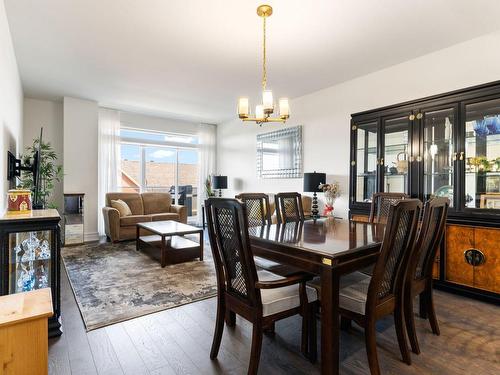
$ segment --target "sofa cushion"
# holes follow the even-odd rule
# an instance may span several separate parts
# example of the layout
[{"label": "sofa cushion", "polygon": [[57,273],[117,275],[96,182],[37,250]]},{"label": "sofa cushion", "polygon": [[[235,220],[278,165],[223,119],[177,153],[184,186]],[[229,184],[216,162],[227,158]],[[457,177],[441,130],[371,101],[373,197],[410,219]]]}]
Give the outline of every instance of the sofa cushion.
[{"label": "sofa cushion", "polygon": [[144,222],[151,222],[152,220],[151,216],[145,215],[132,215],[130,216],[120,217],[120,226],[134,226],[139,223]]},{"label": "sofa cushion", "polygon": [[106,193],[106,205],[111,208],[111,200],[116,200],[120,199],[124,201],[129,207],[133,215],[144,215],[144,208],[142,199],[140,194],[136,193],[127,193],[118,192],[114,193]]},{"label": "sofa cushion", "polygon": [[158,214],[154,214],[148,215],[151,217],[152,221],[157,221],[172,220],[179,221],[180,217],[179,214],[175,213],[160,213]]},{"label": "sofa cushion", "polygon": [[144,214],[151,214],[166,213],[170,212],[170,210],[172,199],[171,195],[168,193],[148,193],[142,193],[142,199],[144,206]]},{"label": "sofa cushion", "polygon": [[120,199],[117,200],[111,200],[111,206],[119,211],[119,216],[121,217],[133,215],[127,203]]}]

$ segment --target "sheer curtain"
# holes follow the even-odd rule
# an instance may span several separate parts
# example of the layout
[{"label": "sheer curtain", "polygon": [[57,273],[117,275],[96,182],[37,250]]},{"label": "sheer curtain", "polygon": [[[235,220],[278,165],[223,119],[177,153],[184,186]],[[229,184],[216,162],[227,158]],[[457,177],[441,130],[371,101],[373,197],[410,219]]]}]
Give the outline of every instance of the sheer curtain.
[{"label": "sheer curtain", "polygon": [[105,193],[112,192],[118,190],[120,167],[120,115],[119,111],[108,109],[100,108],[98,118],[98,229],[99,235],[104,235],[104,223],[102,209],[105,205]]},{"label": "sheer curtain", "polygon": [[205,182],[207,178],[215,173],[216,167],[216,126],[211,124],[200,124],[198,132],[199,146],[199,171],[197,208],[198,216],[197,214],[198,225],[202,225],[202,204],[207,197],[205,189]]}]

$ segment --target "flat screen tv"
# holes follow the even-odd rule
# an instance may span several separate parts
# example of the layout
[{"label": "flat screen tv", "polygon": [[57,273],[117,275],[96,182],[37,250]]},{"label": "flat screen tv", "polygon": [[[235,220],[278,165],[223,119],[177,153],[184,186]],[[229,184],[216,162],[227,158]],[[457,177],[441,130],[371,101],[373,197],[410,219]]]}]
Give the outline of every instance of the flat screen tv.
[{"label": "flat screen tv", "polygon": [[22,165],[22,160],[15,157],[15,155],[8,151],[7,160],[8,164],[7,169],[7,180],[12,181],[21,176],[21,171],[25,171],[32,173],[33,185],[32,189],[33,203],[33,209],[41,209],[43,207],[39,199],[40,177],[41,149],[43,130],[43,126],[40,132],[40,136],[38,140],[36,149],[34,150],[31,163]]}]

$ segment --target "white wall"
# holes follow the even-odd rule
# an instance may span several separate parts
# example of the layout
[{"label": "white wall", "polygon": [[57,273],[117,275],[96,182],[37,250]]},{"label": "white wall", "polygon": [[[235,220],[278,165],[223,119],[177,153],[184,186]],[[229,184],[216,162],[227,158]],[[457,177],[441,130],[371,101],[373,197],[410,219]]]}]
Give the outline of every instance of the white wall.
[{"label": "white wall", "polygon": [[[350,114],[379,107],[488,82],[500,79],[500,32],[496,32],[379,71],[296,99],[291,101],[291,118],[286,126],[303,125],[304,153],[304,171],[326,172],[328,182],[339,181],[343,192],[342,197],[336,203],[336,214],[347,218],[348,197],[349,151],[350,147],[349,128]],[[229,187],[226,197],[242,191],[263,192],[294,191],[302,191],[302,179],[273,180],[256,178],[256,134],[279,129],[283,125],[265,125],[261,128],[254,124],[244,123],[236,119],[218,126],[218,172],[229,177]],[[282,96],[287,93],[275,93]]]},{"label": "white wall", "polygon": [[9,188],[9,184],[6,178],[7,174],[6,166],[7,164],[7,151],[12,151],[17,157],[22,151],[22,121],[23,93],[16,60],[9,28],[3,1],[0,1],[0,177],[1,181],[0,186],[0,214],[3,213],[6,207],[6,193]]},{"label": "white wall", "polygon": [[84,225],[85,241],[97,240],[97,204],[98,182],[98,109],[97,102],[69,97],[64,97],[63,103],[64,141],[64,193],[85,193],[84,206],[85,221]]},{"label": "white wall", "polygon": [[[40,128],[43,127],[43,141],[51,144],[58,157],[57,164],[63,165],[63,103],[49,100],[42,100],[29,98],[25,98],[23,112],[24,113],[23,120],[24,124],[23,129],[23,133],[24,149],[28,146],[32,145],[33,139],[38,138],[40,134]],[[51,198],[51,203],[55,204],[62,214],[63,202],[63,181],[55,184],[54,194]]]}]

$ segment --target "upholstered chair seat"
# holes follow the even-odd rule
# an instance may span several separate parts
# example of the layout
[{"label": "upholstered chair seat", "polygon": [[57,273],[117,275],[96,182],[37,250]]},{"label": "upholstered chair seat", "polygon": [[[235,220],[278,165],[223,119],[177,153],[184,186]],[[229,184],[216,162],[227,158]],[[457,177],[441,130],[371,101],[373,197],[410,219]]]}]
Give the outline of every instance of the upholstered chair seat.
[{"label": "upholstered chair seat", "polygon": [[[268,316],[299,307],[300,306],[299,285],[297,284],[283,287],[271,289],[261,289],[261,296],[263,311],[263,316]],[[258,270],[257,274],[259,281],[271,281],[284,280],[285,278],[265,270]],[[308,303],[316,302],[318,298],[316,290],[310,286],[306,286],[306,290]]]}]

